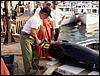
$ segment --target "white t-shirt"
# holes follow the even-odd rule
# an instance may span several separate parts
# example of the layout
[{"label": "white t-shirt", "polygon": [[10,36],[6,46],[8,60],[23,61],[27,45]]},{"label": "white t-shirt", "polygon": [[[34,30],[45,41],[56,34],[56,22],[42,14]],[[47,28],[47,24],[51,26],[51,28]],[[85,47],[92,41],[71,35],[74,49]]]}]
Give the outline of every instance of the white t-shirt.
[{"label": "white t-shirt", "polygon": [[31,28],[33,28],[38,29],[42,24],[42,20],[40,18],[39,14],[36,14],[34,15],[28,20],[24,26],[22,31],[23,31],[29,34],[31,33]]},{"label": "white t-shirt", "polygon": [[3,9],[1,7],[1,15],[3,15]]},{"label": "white t-shirt", "polygon": [[58,9],[53,10],[55,9],[52,9],[51,14],[52,18],[54,21],[54,26],[55,28],[59,28],[61,26],[59,25],[58,24],[58,23],[64,15],[63,11],[57,8]]},{"label": "white t-shirt", "polygon": [[39,14],[40,10],[41,12],[41,7],[37,7],[39,8],[36,8],[35,14]]}]

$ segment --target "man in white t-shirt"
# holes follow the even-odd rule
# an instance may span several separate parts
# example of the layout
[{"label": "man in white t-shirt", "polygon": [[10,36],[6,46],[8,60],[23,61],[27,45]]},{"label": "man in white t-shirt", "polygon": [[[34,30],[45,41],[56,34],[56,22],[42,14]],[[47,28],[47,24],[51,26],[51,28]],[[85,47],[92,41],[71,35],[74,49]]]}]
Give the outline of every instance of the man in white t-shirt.
[{"label": "man in white t-shirt", "polygon": [[[30,18],[26,23],[23,28],[22,30],[20,43],[21,45],[21,46],[23,57],[24,66],[25,70],[25,74],[31,74],[32,71],[32,74],[35,68],[36,70],[38,66],[38,69],[43,69],[43,67],[39,66],[38,63],[38,58],[36,54],[37,54],[36,49],[36,45],[39,45],[41,42],[42,41],[38,39],[37,34],[39,29],[41,29],[43,33],[44,38],[45,40],[45,31],[43,26],[42,25],[42,20],[40,19],[44,19],[48,18],[49,15],[50,17],[51,9],[47,7],[44,7],[40,12],[39,14],[36,14],[31,17]],[[34,57],[32,59],[32,54]],[[33,54],[32,53],[33,51]]]},{"label": "man in white t-shirt", "polygon": [[58,2],[56,1],[51,2],[53,3],[53,7],[51,13],[52,18],[54,21],[54,26],[55,30],[54,41],[57,41],[58,39],[58,38],[60,31],[61,24],[65,16],[63,12],[63,11],[58,8]]},{"label": "man in white t-shirt", "polygon": [[40,12],[42,8],[42,6],[41,2],[38,2],[36,8],[34,12],[34,14],[36,14]]}]

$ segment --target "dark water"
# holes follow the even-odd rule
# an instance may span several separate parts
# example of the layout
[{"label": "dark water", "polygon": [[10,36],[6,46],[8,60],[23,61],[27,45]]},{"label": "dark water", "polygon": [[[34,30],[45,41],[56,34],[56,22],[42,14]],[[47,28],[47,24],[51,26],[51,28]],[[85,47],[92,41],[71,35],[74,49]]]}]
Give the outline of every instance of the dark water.
[{"label": "dark water", "polygon": [[[88,39],[91,39],[91,38],[98,38],[99,39],[99,27],[98,27],[99,25],[96,26],[95,25],[91,25],[87,27],[86,25],[77,25],[77,24],[70,24],[70,25],[66,25],[61,27],[61,31],[60,31],[59,40],[66,40],[71,42],[79,42],[79,41],[83,41]],[[95,27],[94,26],[95,26]]]}]

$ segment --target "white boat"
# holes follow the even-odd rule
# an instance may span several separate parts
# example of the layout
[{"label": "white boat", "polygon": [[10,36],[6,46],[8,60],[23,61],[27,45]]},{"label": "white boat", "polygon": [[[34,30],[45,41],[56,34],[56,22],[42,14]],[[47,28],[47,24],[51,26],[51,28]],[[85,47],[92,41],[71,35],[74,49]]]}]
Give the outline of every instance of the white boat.
[{"label": "white boat", "polygon": [[99,22],[99,5],[100,4],[96,3],[90,1],[89,3],[89,1],[85,3],[82,2],[77,4],[76,8],[75,9],[77,10],[77,14],[78,12],[82,23],[86,25],[91,25],[95,24]]},{"label": "white boat", "polygon": [[91,37],[92,36],[99,31],[99,2],[97,1],[78,1],[74,7],[75,11],[76,14],[77,12],[80,18],[81,24],[82,22],[85,26],[86,24],[86,33],[87,31],[86,35],[87,37]]},{"label": "white boat", "polygon": [[86,14],[82,13],[84,14],[79,14],[80,16],[80,18],[83,24],[88,25],[92,25],[98,23],[99,23],[99,14],[97,14],[89,13],[91,14],[87,13]]}]

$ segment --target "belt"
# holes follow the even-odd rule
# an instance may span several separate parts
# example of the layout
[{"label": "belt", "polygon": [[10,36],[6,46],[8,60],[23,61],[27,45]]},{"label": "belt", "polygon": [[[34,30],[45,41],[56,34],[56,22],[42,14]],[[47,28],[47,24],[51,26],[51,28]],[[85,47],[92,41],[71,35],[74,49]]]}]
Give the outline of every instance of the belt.
[{"label": "belt", "polygon": [[23,35],[27,35],[30,36],[32,35],[25,32],[22,32]]}]

